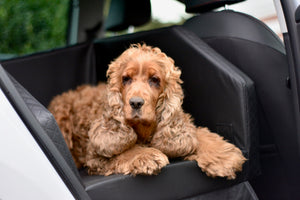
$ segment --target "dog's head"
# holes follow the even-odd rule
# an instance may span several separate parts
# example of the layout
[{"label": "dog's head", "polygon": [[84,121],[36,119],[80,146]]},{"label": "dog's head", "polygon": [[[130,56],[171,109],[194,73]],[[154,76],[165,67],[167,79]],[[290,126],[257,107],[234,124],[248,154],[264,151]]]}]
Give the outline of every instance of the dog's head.
[{"label": "dog's head", "polygon": [[182,82],[180,79],[181,72],[178,68],[174,66],[174,61],[158,48],[153,48],[144,44],[143,45],[137,44],[138,45],[133,45],[119,56],[116,60],[111,63],[107,72],[108,80],[109,105],[115,109],[113,109],[116,115],[122,115],[124,118],[126,123],[132,126],[139,124],[143,124],[146,126],[161,123],[159,122],[165,121],[172,116],[172,114],[181,108],[183,96],[182,90],[180,84]]}]

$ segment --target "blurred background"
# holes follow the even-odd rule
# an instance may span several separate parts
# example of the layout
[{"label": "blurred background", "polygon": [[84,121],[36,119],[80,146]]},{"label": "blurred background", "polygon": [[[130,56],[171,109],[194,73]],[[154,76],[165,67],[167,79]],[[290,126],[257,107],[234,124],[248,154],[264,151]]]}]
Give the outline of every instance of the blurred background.
[{"label": "blurred background", "polygon": [[[255,17],[259,19],[268,25],[276,34],[282,38],[279,25],[277,18],[276,11],[272,0],[248,0],[234,5],[230,5],[225,9],[230,9],[241,12],[246,13]],[[191,17],[191,15],[185,14],[185,9],[184,5],[179,2],[172,0],[151,0],[152,8],[152,16],[154,19],[164,23],[170,22],[177,23],[186,18]],[[166,15],[166,11],[168,11],[167,13]]]},{"label": "blurred background", "polygon": [[[17,55],[22,55],[64,46],[67,44],[67,39],[69,8],[72,2],[69,0],[0,0],[0,50],[1,58],[10,57]],[[183,23],[188,18],[193,16],[185,13],[185,8],[183,4],[177,1],[171,0],[151,0],[152,10],[152,18],[151,22],[141,27],[132,27],[124,33],[137,32],[136,31],[146,30]],[[273,0],[248,0],[238,4],[230,6],[226,9],[231,9],[249,14],[261,20],[265,23],[281,38],[281,34],[273,2]],[[123,33],[106,33],[105,36],[110,36],[120,34],[125,34]],[[103,13],[107,15],[108,6],[105,5]],[[109,5],[110,0],[106,0],[105,4]]]}]

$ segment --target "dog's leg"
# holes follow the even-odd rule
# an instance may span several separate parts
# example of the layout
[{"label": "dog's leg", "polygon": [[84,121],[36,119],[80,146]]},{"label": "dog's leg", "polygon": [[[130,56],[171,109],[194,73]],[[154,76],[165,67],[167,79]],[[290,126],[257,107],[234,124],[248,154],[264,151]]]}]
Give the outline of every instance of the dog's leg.
[{"label": "dog's leg", "polygon": [[137,139],[137,135],[131,127],[125,125],[114,119],[106,119],[105,117],[101,117],[92,123],[88,134],[89,136],[89,140],[87,145],[89,149],[101,156],[108,158],[118,155],[130,148],[136,143]]},{"label": "dog's leg", "polygon": [[74,129],[71,111],[72,110],[72,106],[70,102],[68,102],[69,99],[64,97],[69,95],[67,92],[66,94],[59,96],[55,97],[51,102],[48,108],[48,109],[52,114],[57,122],[58,126],[59,126],[64,138],[67,145],[69,149],[73,149],[72,135],[73,131],[74,133]]},{"label": "dog's leg", "polygon": [[159,127],[158,128],[151,141],[151,146],[158,149],[171,158],[183,157],[192,154],[196,151],[198,145],[198,141],[195,135],[196,128],[191,121],[190,115],[182,113],[181,115],[174,117],[172,121],[163,126]]},{"label": "dog's leg", "polygon": [[104,175],[117,174],[128,174],[135,175],[139,174],[148,175],[158,174],[161,170],[162,167],[166,166],[169,162],[167,156],[160,151],[154,148],[141,146],[140,145],[136,145],[121,154],[110,158],[105,158],[100,156],[94,155],[94,157],[90,157],[91,159],[87,161],[87,165],[89,169],[89,174],[100,174]]},{"label": "dog's leg", "polygon": [[160,172],[161,168],[169,164],[169,160],[168,160],[167,156],[160,151],[154,148],[135,145],[134,147],[126,151],[115,158],[114,161],[115,169],[115,173],[127,174],[138,175],[136,174],[150,175],[157,174]]},{"label": "dog's leg", "polygon": [[227,177],[227,179],[236,179],[236,172],[241,171],[243,163],[246,161],[240,149],[236,147],[232,144],[226,141],[220,136],[216,134],[211,132],[206,128],[199,127],[196,134],[199,144],[196,153],[185,158],[187,160],[196,160],[200,168],[209,176],[216,177],[216,176],[223,177]]},{"label": "dog's leg", "polygon": [[75,137],[74,134],[76,129],[73,124],[73,121],[74,117],[72,113],[72,103],[73,97],[71,92],[68,92],[54,98],[51,102],[48,108],[51,113],[52,113],[60,129],[66,143],[68,147],[72,154],[72,156],[77,167],[80,168],[84,162],[85,154],[84,156],[84,151],[85,147],[83,146],[76,146],[76,144],[80,143],[84,143],[85,140],[78,140],[79,137],[85,137],[77,134]]}]

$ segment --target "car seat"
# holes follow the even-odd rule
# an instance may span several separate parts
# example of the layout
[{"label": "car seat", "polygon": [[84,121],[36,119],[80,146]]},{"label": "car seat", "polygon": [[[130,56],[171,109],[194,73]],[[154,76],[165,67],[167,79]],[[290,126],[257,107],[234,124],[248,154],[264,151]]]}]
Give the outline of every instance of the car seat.
[{"label": "car seat", "polygon": [[[192,111],[197,124],[203,124],[200,119],[205,119],[212,128],[219,124],[226,128],[220,129],[220,134],[227,133],[232,142],[239,146],[248,158],[255,152],[255,142],[256,124],[254,116],[256,112],[255,99],[252,81],[241,72],[211,49],[191,32],[191,34],[180,27],[168,28],[100,40],[93,44],[94,54],[98,57],[92,62],[87,62],[86,68],[95,68],[96,77],[106,71],[108,62],[116,57],[118,53],[126,49],[129,44],[143,41],[150,45],[158,46],[169,55],[174,58],[176,63],[182,68],[185,92],[189,94],[186,98],[188,111]],[[18,83],[14,82],[25,104],[28,109],[27,115],[33,114],[43,130],[35,131],[31,129],[34,136],[42,147],[50,160],[71,190],[76,190],[75,194],[77,199],[81,199],[79,191],[84,191],[93,199],[101,198],[118,199],[183,199],[191,197],[205,197],[213,199],[223,199],[226,195],[238,199],[234,191],[239,190],[243,191],[241,196],[253,199],[257,199],[247,180],[252,172],[249,167],[257,165],[253,159],[245,164],[243,171],[234,182],[221,178],[209,178],[199,168],[195,162],[190,161],[172,160],[170,165],[164,168],[158,176],[138,176],[134,177],[126,175],[98,176],[89,176],[84,169],[80,171],[79,177],[74,164],[70,157],[70,152],[66,150],[66,145],[63,140],[52,115],[22,87]],[[24,80],[24,85],[36,88],[41,88],[49,83],[32,84],[28,83],[41,80],[46,75],[42,72],[50,70],[53,66],[49,60],[57,60],[53,56],[61,57],[67,52],[75,56],[64,57],[69,63],[73,63],[72,59],[76,59],[78,51],[82,45],[76,45],[65,49],[60,49],[25,57],[21,59],[6,61],[2,63],[12,76],[18,77],[20,70],[25,73],[21,76],[30,76],[30,79]],[[60,82],[67,83],[68,79],[65,73],[69,66],[64,62],[55,67],[57,74],[53,78],[58,86]],[[54,91],[40,90],[38,97],[42,99],[44,95],[49,96]],[[179,47],[184,48],[186,55],[174,50]],[[30,72],[38,67],[42,68],[39,74]],[[81,80],[84,74],[78,73],[75,80]],[[166,38],[177,42],[175,46],[171,45]],[[26,124],[30,124],[33,120],[28,120],[25,116]],[[97,77],[97,81],[102,80]],[[35,91],[31,87],[29,90]],[[74,80],[73,76],[70,81]],[[84,55],[83,51],[79,51]]]},{"label": "car seat", "polygon": [[[255,85],[258,105],[258,114],[260,138],[260,145],[262,168],[262,175],[252,181],[254,188],[262,199],[281,199],[280,194],[294,193],[283,185],[289,185],[288,180],[300,175],[299,170],[300,163],[299,162],[296,125],[294,114],[293,99],[290,87],[290,78],[287,59],[283,43],[275,33],[262,22],[252,16],[231,10],[211,11],[225,5],[228,1],[223,0],[219,1],[205,0],[199,1],[186,1],[186,11],[196,13],[197,15],[187,20],[183,25],[183,27],[195,33],[198,37],[202,39],[211,47],[246,74],[253,80]],[[264,185],[269,184],[275,174],[277,175],[276,181],[272,181],[273,187],[269,187],[269,190],[265,189]],[[231,1],[237,3],[241,0]],[[273,193],[275,189],[278,193]]]},{"label": "car seat", "polygon": [[[76,199],[180,199],[222,199],[226,197],[233,200],[242,199],[258,199],[247,181],[259,173],[259,169],[257,145],[257,123],[256,98],[253,81],[246,75],[212,49],[193,33],[180,26],[174,26],[166,28],[109,38],[101,39],[92,43],[82,44],[23,57],[2,62],[3,67],[17,80],[13,85],[0,65],[0,80],[4,77],[9,89],[3,91],[10,91],[12,101],[27,126],[30,127],[31,132]],[[193,161],[171,160],[171,164],[164,168],[158,176],[139,176],[133,177],[128,175],[96,176],[89,176],[84,169],[77,171],[63,140],[61,134],[53,117],[45,108],[53,96],[84,83],[94,84],[99,81],[106,81],[105,76],[108,64],[131,44],[131,43],[143,42],[160,48],[175,60],[175,64],[181,68],[185,97],[183,108],[194,116],[196,125],[206,126],[222,135],[240,148],[249,160],[245,163],[243,172],[238,174],[237,180],[229,181],[224,178],[211,178],[206,176]],[[28,94],[27,89],[34,97]],[[19,81],[24,87],[19,86]]]}]

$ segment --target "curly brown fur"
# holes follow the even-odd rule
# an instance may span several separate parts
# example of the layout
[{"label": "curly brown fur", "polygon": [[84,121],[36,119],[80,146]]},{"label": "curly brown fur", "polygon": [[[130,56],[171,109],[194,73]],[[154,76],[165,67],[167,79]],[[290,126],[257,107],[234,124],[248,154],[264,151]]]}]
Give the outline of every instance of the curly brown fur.
[{"label": "curly brown fur", "polygon": [[233,179],[237,177],[235,173],[242,170],[242,165],[246,160],[239,149],[226,141],[220,136],[204,128],[195,126],[190,115],[185,113],[182,108],[183,94],[180,77],[181,71],[174,65],[174,61],[158,48],[138,44],[133,45],[110,64],[107,73],[108,81],[107,85],[103,84],[96,86],[82,86],[73,91],[67,92],[54,98],[49,107],[57,121],[75,161],[78,167],[87,166],[90,174],[97,174],[108,175],[117,173],[126,174],[157,174],[163,167],[169,163],[168,158],[183,157],[187,160],[196,160],[199,166],[208,175],[213,177],[218,176]]}]

